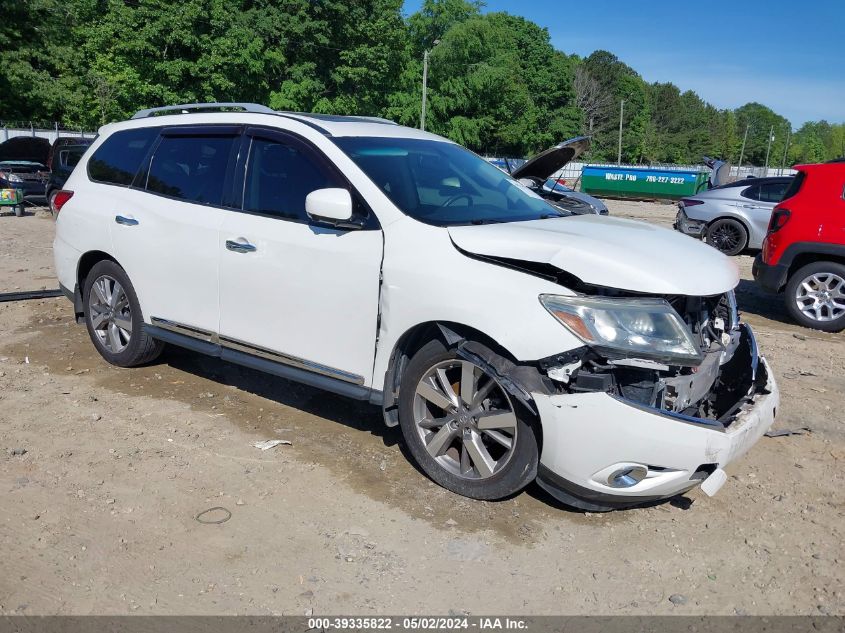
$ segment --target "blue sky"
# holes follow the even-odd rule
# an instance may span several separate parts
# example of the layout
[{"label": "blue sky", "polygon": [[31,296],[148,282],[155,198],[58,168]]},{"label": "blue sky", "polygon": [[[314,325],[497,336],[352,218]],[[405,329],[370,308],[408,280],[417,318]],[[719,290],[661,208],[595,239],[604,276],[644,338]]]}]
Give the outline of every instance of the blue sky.
[{"label": "blue sky", "polygon": [[[665,0],[589,0],[577,2],[546,0],[487,0],[485,11],[503,11],[522,16],[548,28],[553,45],[564,52],[585,56],[597,49],[609,50],[641,74],[648,81],[671,81],[683,90],[690,89],[719,108],[734,108],[751,101],[761,102],[789,119],[796,128],[808,120],[845,121],[845,0],[751,0],[682,2]],[[422,0],[405,0],[405,13],[412,13],[420,7]]]}]

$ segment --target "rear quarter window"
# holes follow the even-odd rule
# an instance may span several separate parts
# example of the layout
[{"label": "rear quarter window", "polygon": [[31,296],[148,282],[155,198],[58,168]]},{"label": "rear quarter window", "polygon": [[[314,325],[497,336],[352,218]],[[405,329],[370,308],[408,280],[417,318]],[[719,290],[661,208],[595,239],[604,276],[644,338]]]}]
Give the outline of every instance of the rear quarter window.
[{"label": "rear quarter window", "polygon": [[94,153],[88,163],[88,170],[89,178],[96,182],[125,186],[129,186],[132,182],[151,145],[158,136],[159,128],[138,128],[140,129],[125,130],[116,132],[107,138]]},{"label": "rear quarter window", "polygon": [[760,192],[761,189],[759,185],[755,185],[747,188],[740,193],[741,196],[750,199],[757,201],[761,201]]}]

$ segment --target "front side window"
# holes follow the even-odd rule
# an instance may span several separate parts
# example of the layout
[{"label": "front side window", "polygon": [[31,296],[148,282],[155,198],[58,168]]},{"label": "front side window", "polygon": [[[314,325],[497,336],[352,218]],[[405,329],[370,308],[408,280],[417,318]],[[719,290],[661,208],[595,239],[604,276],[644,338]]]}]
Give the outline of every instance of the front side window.
[{"label": "front side window", "polygon": [[305,222],[309,221],[305,208],[305,200],[308,194],[319,189],[342,186],[307,154],[294,145],[257,137],[252,140],[249,152],[244,187],[244,210],[292,220]]},{"label": "front side window", "polygon": [[233,145],[237,137],[233,136],[164,136],[156,149],[150,165],[146,188],[149,191],[201,204],[221,205],[229,160]]},{"label": "front side window", "polygon": [[88,163],[88,172],[91,179],[98,182],[126,186],[131,184],[152,143],[158,136],[159,128],[148,128],[143,128],[119,131],[108,137],[95,151]]},{"label": "front side window", "polygon": [[367,175],[401,211],[421,221],[441,226],[534,220],[552,217],[563,217],[566,213],[552,206],[499,169],[466,149],[448,142],[420,139],[365,137],[340,137],[333,140]]}]

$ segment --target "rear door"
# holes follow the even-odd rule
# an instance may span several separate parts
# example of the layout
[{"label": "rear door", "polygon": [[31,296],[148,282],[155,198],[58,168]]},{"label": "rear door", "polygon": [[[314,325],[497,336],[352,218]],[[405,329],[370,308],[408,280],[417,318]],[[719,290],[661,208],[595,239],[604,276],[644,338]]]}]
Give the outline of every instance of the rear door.
[{"label": "rear door", "polygon": [[146,320],[162,327],[201,338],[211,338],[219,326],[217,237],[224,214],[224,194],[231,191],[232,171],[237,155],[241,128],[236,126],[176,126],[162,129],[159,139],[134,181],[113,209],[112,235],[116,255],[135,286]]},{"label": "rear door", "polygon": [[[220,263],[220,342],[224,346],[355,384],[370,384],[375,351],[383,239],[379,225],[348,182],[321,152],[295,135],[255,127],[247,131],[237,172],[244,175],[240,187],[242,211],[227,211],[218,236],[217,250]],[[357,229],[339,229],[311,221],[305,211],[305,198],[311,191],[330,187],[348,188],[351,192],[364,227]]]},{"label": "rear door", "polygon": [[751,225],[752,231],[750,246],[754,249],[758,247],[767,230],[772,211],[775,205],[782,200],[789,185],[788,181],[766,183],[750,187],[741,193],[743,200],[740,205],[745,211]]}]

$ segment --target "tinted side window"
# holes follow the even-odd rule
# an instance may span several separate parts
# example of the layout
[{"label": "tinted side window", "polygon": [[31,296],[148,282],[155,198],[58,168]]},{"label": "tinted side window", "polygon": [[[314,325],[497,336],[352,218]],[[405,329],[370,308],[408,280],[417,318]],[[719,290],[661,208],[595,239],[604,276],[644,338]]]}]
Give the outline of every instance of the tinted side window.
[{"label": "tinted side window", "polygon": [[740,196],[754,200],[760,200],[760,186],[758,185],[749,187],[741,192]]},{"label": "tinted side window", "polygon": [[760,200],[768,202],[777,203],[783,199],[785,193],[788,188],[790,183],[785,182],[783,183],[775,183],[763,185],[760,186]]},{"label": "tinted side window", "polygon": [[59,153],[60,165],[69,168],[75,167],[84,153],[84,149],[74,150],[76,149],[71,149],[67,150],[63,150]]},{"label": "tinted side window", "polygon": [[206,137],[202,136],[164,136],[156,149],[150,165],[146,190],[182,199],[191,202],[216,205],[221,204],[231,150],[237,137],[231,136]]},{"label": "tinted side window", "polygon": [[142,128],[116,132],[106,139],[103,143],[94,153],[88,163],[88,170],[89,176],[92,180],[105,183],[129,186],[132,181],[152,143],[158,135],[158,128]]},{"label": "tinted side window", "polygon": [[317,189],[342,186],[307,154],[301,151],[295,146],[260,138],[253,138],[249,153],[244,184],[244,210],[261,213],[304,222],[309,221],[305,208],[305,199],[308,194]]}]

